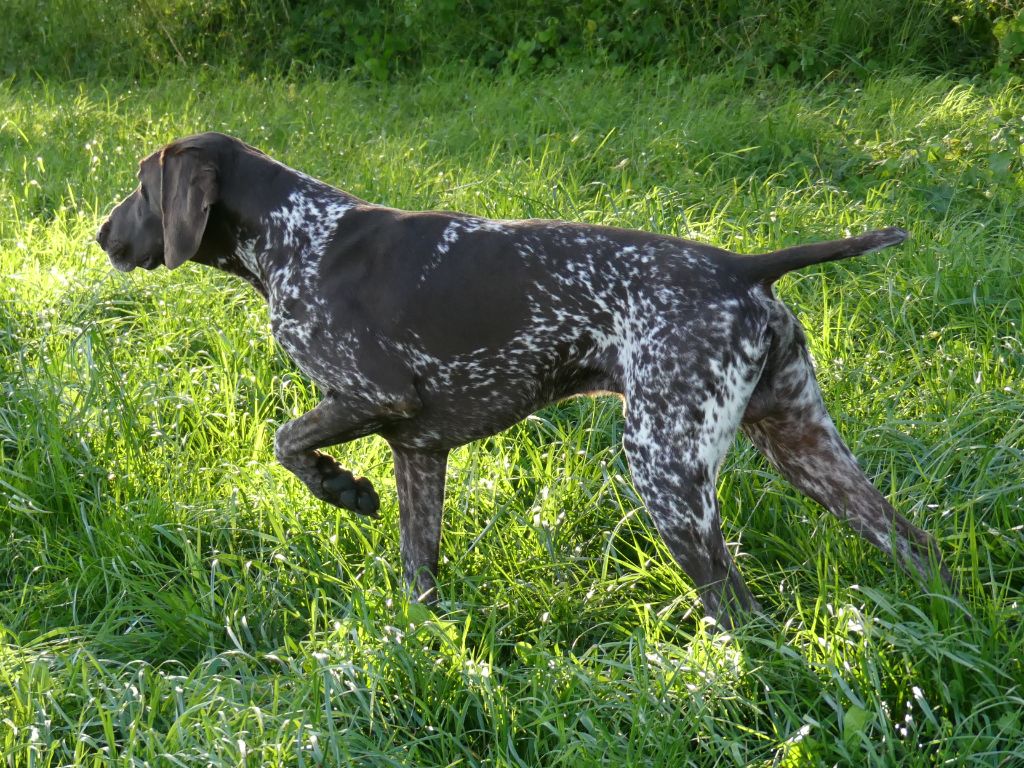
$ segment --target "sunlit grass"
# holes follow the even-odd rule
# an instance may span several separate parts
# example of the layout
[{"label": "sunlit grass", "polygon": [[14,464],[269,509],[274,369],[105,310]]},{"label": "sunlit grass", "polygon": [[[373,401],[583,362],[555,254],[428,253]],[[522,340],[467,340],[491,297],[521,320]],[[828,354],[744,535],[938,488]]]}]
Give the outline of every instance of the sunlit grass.
[{"label": "sunlit grass", "polygon": [[[119,764],[648,765],[1016,764],[1021,751],[1024,552],[1024,303],[1020,159],[1024,94],[1019,85],[886,77],[857,90],[834,84],[799,91],[785,81],[746,83],[723,74],[688,81],[665,69],[636,75],[588,70],[530,79],[444,71],[387,87],[335,82],[285,83],[207,74],[146,87],[40,84],[0,87],[0,499],[0,753],[11,765]],[[375,479],[382,496],[382,520],[357,519],[315,501],[272,457],[275,426],[315,404],[317,394],[274,345],[261,301],[239,282],[199,267],[124,276],[112,272],[90,238],[109,205],[133,186],[136,160],[174,136],[211,128],[235,133],[289,163],[371,200],[409,208],[451,208],[496,217],[548,216],[652,229],[752,252],[894,223],[914,236],[904,247],[787,277],[778,289],[807,327],[827,401],[841,431],[884,493],[915,523],[934,532],[962,586],[959,596],[914,581],[770,471],[748,444],[738,441],[719,480],[726,537],[766,613],[727,638],[707,636],[692,585],[672,561],[641,507],[620,448],[620,405],[613,399],[573,400],[452,455],[442,554],[443,613],[433,615],[401,598],[396,504],[388,446],[374,437],[336,450],[346,465]]]}]

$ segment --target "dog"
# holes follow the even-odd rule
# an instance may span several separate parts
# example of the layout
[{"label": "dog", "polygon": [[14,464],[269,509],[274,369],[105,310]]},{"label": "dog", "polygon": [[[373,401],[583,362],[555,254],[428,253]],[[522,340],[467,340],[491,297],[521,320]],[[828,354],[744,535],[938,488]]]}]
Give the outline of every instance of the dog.
[{"label": "dog", "polygon": [[377,433],[392,447],[398,496],[403,577],[414,598],[434,602],[447,460],[450,449],[504,430],[545,405],[576,394],[617,392],[624,400],[624,446],[636,488],[675,559],[694,582],[706,613],[725,629],[757,606],[723,541],[716,491],[716,473],[739,428],[785,478],[898,562],[926,577],[936,572],[949,581],[934,538],[898,514],[865,476],[826,411],[801,326],[792,312],[772,294],[773,282],[794,269],[899,245],[909,235],[895,227],[838,240],[746,256],[675,237],[612,227],[548,220],[499,221],[451,212],[410,212],[368,203],[300,172],[225,134],[203,133],[173,142],[141,161],[138,187],[114,208],[96,235],[116,270],[177,268],[187,261],[210,265],[247,280],[268,302],[273,335],[297,366],[319,386],[324,398],[315,408],[277,429],[274,455],[320,500],[365,515],[376,516],[380,501],[373,486],[318,449]]}]

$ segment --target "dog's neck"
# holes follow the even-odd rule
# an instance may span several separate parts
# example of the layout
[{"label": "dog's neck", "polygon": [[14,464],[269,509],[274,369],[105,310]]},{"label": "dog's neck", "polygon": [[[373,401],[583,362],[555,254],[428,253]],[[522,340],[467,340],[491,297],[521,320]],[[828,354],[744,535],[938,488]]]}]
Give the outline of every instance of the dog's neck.
[{"label": "dog's neck", "polygon": [[213,209],[204,242],[209,241],[211,247],[202,249],[196,260],[243,278],[268,300],[288,292],[287,277],[297,269],[304,271],[317,270],[322,256],[346,212],[364,202],[329,185],[267,158],[246,158],[247,163],[273,166],[272,183],[267,183],[267,167],[262,167],[252,177],[263,179],[259,184],[238,184],[222,192],[222,200]]}]

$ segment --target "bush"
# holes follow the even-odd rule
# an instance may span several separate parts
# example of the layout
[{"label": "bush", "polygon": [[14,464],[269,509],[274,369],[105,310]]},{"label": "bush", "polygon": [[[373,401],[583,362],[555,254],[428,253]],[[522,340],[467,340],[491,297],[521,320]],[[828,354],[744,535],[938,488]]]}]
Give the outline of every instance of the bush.
[{"label": "bush", "polygon": [[255,73],[328,76],[343,71],[379,79],[449,62],[488,68],[544,69],[583,61],[631,65],[670,63],[695,73],[729,65],[745,67],[755,74],[779,70],[814,80],[836,70],[857,75],[873,69],[909,66],[925,71],[981,72],[1007,60],[994,33],[1014,21],[1008,0],[787,0],[777,3],[737,0],[526,0],[513,4],[497,0],[353,0],[341,4],[306,0],[172,0],[160,3],[129,0],[8,0],[7,34],[0,41],[0,64],[5,72],[74,77],[97,75],[139,78],[157,77],[169,65],[234,65]]}]

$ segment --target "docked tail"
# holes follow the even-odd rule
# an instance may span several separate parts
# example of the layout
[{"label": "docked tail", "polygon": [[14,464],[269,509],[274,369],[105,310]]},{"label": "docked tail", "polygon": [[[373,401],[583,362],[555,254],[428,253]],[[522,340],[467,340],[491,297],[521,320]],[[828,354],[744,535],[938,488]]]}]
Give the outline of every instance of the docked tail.
[{"label": "docked tail", "polygon": [[901,243],[909,237],[909,233],[901,228],[891,227],[886,229],[871,231],[857,236],[844,239],[792,247],[764,254],[739,257],[739,269],[752,282],[763,282],[769,285],[788,272],[814,264],[847,258],[871,252]]}]

